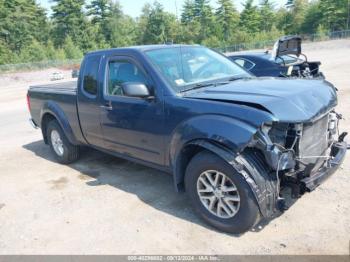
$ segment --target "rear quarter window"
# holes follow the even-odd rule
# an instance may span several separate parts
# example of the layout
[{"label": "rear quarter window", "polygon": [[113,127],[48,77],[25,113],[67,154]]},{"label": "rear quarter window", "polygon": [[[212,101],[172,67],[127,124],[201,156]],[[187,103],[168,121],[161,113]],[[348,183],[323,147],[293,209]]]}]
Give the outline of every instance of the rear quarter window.
[{"label": "rear quarter window", "polygon": [[97,81],[99,69],[100,61],[100,56],[91,56],[86,58],[83,75],[83,90],[87,93],[91,95],[96,96],[97,95],[97,91],[98,81]]},{"label": "rear quarter window", "polygon": [[234,61],[236,63],[242,67],[249,71],[249,70],[254,69],[252,68],[256,65],[254,63],[245,59],[241,58],[235,58]]}]

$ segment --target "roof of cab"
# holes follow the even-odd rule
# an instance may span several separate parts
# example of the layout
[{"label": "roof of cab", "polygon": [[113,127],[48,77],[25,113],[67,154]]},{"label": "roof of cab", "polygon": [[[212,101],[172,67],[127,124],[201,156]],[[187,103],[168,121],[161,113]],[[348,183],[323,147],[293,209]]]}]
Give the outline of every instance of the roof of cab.
[{"label": "roof of cab", "polygon": [[160,45],[146,45],[134,46],[118,48],[107,49],[94,51],[86,53],[86,55],[101,54],[109,53],[115,51],[130,51],[143,52],[151,50],[163,49],[168,48],[190,47],[195,46],[200,46],[198,45],[190,45],[172,44],[164,44]]}]

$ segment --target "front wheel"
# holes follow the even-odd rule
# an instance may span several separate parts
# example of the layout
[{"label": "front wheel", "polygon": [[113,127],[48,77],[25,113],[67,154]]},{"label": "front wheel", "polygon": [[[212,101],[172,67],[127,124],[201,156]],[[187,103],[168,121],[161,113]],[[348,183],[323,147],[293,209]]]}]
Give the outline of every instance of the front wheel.
[{"label": "front wheel", "polygon": [[252,191],[242,175],[237,173],[231,165],[216,155],[206,151],[203,151],[195,156],[190,162],[186,170],[185,181],[186,191],[196,212],[208,223],[222,231],[238,234],[248,231],[257,221],[260,214],[259,209]]},{"label": "front wheel", "polygon": [[47,127],[47,136],[50,147],[55,157],[58,162],[63,164],[67,164],[71,163],[75,161],[79,158],[79,147],[75,145],[71,144],[65,135],[57,120],[53,120],[51,121],[50,121]]}]

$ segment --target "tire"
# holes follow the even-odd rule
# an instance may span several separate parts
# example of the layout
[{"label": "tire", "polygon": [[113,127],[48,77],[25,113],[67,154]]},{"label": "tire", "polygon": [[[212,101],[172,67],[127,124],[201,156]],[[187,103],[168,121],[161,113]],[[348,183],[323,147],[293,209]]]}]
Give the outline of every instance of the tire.
[{"label": "tire", "polygon": [[[46,133],[50,148],[54,155],[56,160],[60,163],[63,164],[69,164],[79,159],[79,146],[74,145],[70,143],[59,124],[57,120],[53,120],[48,123],[48,124]],[[59,146],[57,146],[57,143],[59,143]],[[57,140],[57,135],[58,137],[59,140]]]},{"label": "tire", "polygon": [[[242,175],[237,173],[231,165],[216,155],[208,151],[202,151],[193,157],[186,169],[185,178],[185,185],[186,191],[195,210],[207,223],[220,230],[228,233],[239,234],[246,232],[253,227],[260,217],[260,213],[258,205],[254,195],[250,187],[247,183]],[[206,191],[208,187],[201,187],[202,183],[199,178],[206,178],[208,174],[213,178],[215,172],[210,171],[215,171],[226,176],[224,186],[218,186],[222,189],[235,188],[237,189],[230,192],[225,192],[216,197],[216,205],[213,205],[213,211],[209,208],[211,201],[205,199],[204,204],[199,195],[202,194],[206,198],[208,194],[212,200],[212,195],[217,193],[215,189],[214,193],[199,193],[199,191]],[[235,209],[236,211],[226,215],[222,207],[224,201],[226,208],[229,207],[228,203],[233,207],[230,211]],[[249,161],[244,161],[245,165],[252,165],[244,168],[245,171],[250,170],[254,164]],[[239,201],[226,202],[228,196],[232,199],[239,199]],[[220,201],[220,218],[217,213]],[[218,179],[222,178],[221,174]],[[205,173],[207,170],[210,173]]]}]

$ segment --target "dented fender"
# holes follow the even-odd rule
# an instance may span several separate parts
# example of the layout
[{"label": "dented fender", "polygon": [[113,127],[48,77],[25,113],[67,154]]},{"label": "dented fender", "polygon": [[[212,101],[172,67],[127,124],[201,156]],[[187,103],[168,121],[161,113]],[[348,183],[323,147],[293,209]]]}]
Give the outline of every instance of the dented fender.
[{"label": "dented fender", "polygon": [[276,208],[277,200],[276,181],[272,178],[268,176],[263,176],[262,174],[258,174],[252,170],[246,170],[246,165],[245,163],[246,159],[241,155],[230,150],[220,145],[213,142],[202,140],[198,140],[188,143],[192,145],[197,145],[204,148],[209,151],[217,155],[223,159],[233,167],[237,173],[241,175],[245,180],[251,189],[254,195],[260,211],[263,217],[271,217],[274,213]]}]

